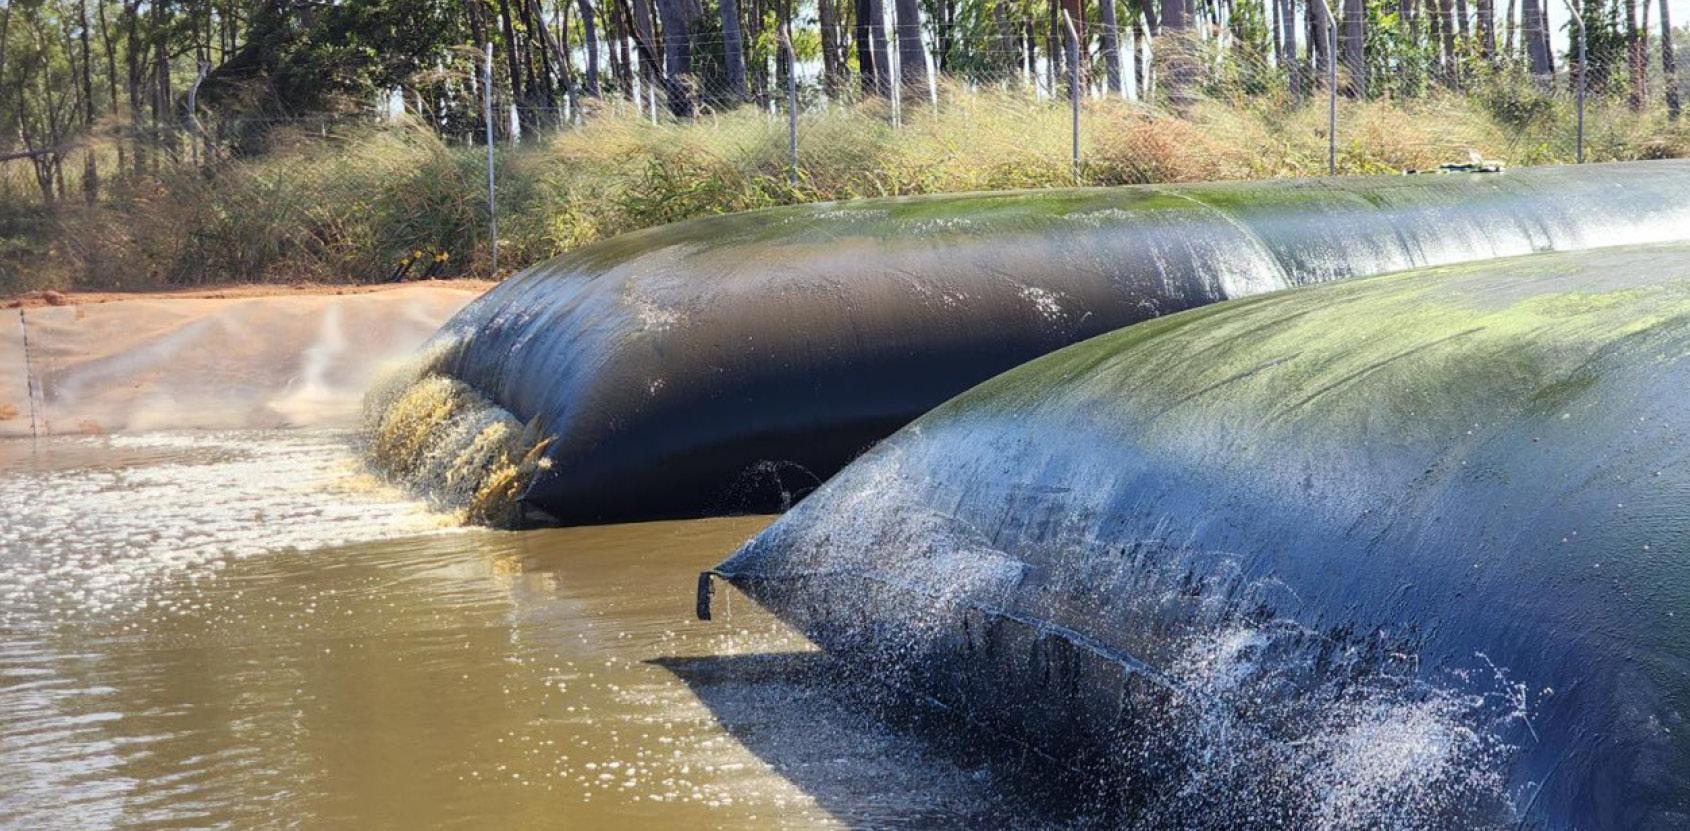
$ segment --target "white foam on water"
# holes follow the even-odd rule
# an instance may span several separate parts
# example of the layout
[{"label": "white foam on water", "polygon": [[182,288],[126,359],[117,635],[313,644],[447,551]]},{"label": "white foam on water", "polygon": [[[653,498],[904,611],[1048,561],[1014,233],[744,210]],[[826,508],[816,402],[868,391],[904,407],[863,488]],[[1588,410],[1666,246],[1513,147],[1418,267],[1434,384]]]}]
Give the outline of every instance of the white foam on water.
[{"label": "white foam on water", "polygon": [[413,358],[387,366],[365,396],[361,443],[365,460],[390,480],[427,499],[437,510],[452,512],[460,522],[501,526],[513,525],[523,519],[518,502],[532,476],[551,465],[543,453],[550,441],[537,435],[534,421],[527,425],[468,385],[439,371],[459,344],[443,339]]},{"label": "white foam on water", "polygon": [[[43,441],[31,452],[21,440],[4,449],[6,457],[21,459],[0,469],[0,621],[11,622],[21,615],[55,617],[120,613],[147,607],[151,588],[167,580],[208,578],[233,559],[279,550],[308,550],[363,541],[441,531],[450,520],[364,474],[345,431],[304,430],[159,433],[105,437],[61,437]],[[124,463],[139,457],[145,464]]]}]

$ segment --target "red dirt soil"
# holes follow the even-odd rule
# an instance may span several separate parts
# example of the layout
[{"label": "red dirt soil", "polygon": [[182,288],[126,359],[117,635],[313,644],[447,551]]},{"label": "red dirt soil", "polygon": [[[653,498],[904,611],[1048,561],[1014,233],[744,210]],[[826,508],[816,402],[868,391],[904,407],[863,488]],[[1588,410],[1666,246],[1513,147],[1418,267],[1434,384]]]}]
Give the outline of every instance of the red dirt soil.
[{"label": "red dirt soil", "polygon": [[492,287],[497,281],[474,279],[452,279],[376,284],[295,283],[289,284],[254,283],[218,285],[192,288],[136,292],[108,291],[36,291],[0,298],[0,308],[8,309],[74,305],[92,305],[126,300],[191,299],[231,299],[291,295],[340,295],[373,293],[420,285],[449,289],[480,292]]}]

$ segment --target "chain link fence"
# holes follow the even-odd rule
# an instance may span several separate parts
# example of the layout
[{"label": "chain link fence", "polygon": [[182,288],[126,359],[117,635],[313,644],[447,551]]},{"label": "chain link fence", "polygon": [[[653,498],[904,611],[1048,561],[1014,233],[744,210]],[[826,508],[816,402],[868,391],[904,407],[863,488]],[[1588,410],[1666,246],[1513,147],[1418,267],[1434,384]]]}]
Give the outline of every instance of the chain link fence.
[{"label": "chain link fence", "polygon": [[[1658,103],[1668,79],[1653,62],[1642,107],[1621,72],[1580,72],[1577,59],[1536,77],[1512,61],[1463,52],[1402,54],[1358,68],[1326,57],[1340,53],[1330,34],[1318,49],[1283,49],[1278,29],[1268,39],[1236,37],[1228,20],[1185,37],[1148,37],[1140,25],[1110,26],[1058,18],[1054,41],[1043,28],[981,38],[977,29],[924,25],[919,49],[903,50],[892,40],[868,40],[869,54],[830,60],[811,30],[763,32],[742,49],[745,66],[727,70],[730,38],[717,35],[688,38],[688,71],[665,76],[667,45],[601,42],[597,62],[576,49],[573,73],[548,101],[513,95],[496,49],[477,48],[432,96],[406,90],[336,113],[229,117],[207,110],[189,122],[148,126],[108,123],[74,145],[0,164],[0,284],[73,283],[124,286],[280,279],[378,280],[499,273],[616,233],[705,214],[806,201],[947,191],[1338,174],[1381,174],[1495,160],[1517,165],[1685,155],[1690,133]],[[94,155],[105,182],[97,206],[77,204],[83,155]],[[54,211],[37,209],[59,193]]]}]

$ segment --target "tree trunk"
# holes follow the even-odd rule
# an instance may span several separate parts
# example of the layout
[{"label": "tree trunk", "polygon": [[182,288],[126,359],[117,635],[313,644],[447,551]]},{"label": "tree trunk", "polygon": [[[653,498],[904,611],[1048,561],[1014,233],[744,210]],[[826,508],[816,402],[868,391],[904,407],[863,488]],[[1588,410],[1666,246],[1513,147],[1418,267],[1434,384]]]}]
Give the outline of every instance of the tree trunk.
[{"label": "tree trunk", "polygon": [[1047,4],[1047,35],[1045,47],[1048,56],[1046,87],[1055,97],[1059,78],[1067,78],[1066,66],[1068,54],[1065,44],[1066,40],[1062,35],[1063,29],[1060,13],[1059,0],[1050,0]]},{"label": "tree trunk", "polygon": [[[496,0],[499,15],[506,62],[507,78],[513,102],[521,101],[525,96],[520,63],[516,51],[516,40],[508,0]],[[498,121],[498,112],[495,108],[494,119]],[[498,86],[495,79],[494,90]]]},{"label": "tree trunk", "polygon": [[624,7],[619,6],[613,16],[616,22],[615,43],[615,52],[618,64],[616,75],[624,97],[633,100],[634,92],[635,60],[630,51],[629,42],[632,35],[632,22]]},{"label": "tree trunk", "polygon": [[955,58],[954,51],[957,41],[957,15],[958,5],[957,0],[939,0],[940,20],[935,34],[934,71],[941,76],[948,70]]},{"label": "tree trunk", "polygon": [[[1420,44],[1418,5],[1416,0],[1398,0],[1398,11],[1400,23],[1407,39],[1406,46],[1410,49],[1419,50]],[[1411,90],[1418,91],[1424,79],[1421,67],[1406,60],[1400,71],[1404,73]]]},{"label": "tree trunk", "polygon": [[[39,141],[27,112],[19,112],[16,121],[18,136],[24,143],[25,155],[29,160],[44,204],[52,204],[55,200],[55,193],[52,162],[53,150],[57,145],[50,140],[46,143]],[[17,78],[15,100],[21,103],[29,97],[30,82],[29,68],[26,64],[23,74]]]},{"label": "tree trunk", "polygon": [[1342,81],[1345,94],[1354,97],[1366,96],[1368,87],[1364,52],[1366,11],[1365,0],[1342,0],[1341,26],[1339,31],[1340,49],[1343,61],[1342,66],[1348,78]]},{"label": "tree trunk", "polygon": [[166,4],[160,0],[155,0],[152,6],[153,25],[151,34],[154,48],[154,73],[155,88],[153,97],[152,114],[160,145],[172,159],[176,158],[176,148],[171,121],[172,97],[167,21],[165,15]]},{"label": "tree trunk", "polygon": [[[4,92],[6,81],[6,70],[9,64],[4,59],[3,51],[10,42],[9,37],[13,7],[11,3],[0,5],[0,92]],[[0,156],[1,160],[9,157]]]},{"label": "tree trunk", "polygon": [[839,35],[835,0],[817,0],[818,14],[823,65],[821,82],[823,88],[830,96],[838,90],[840,70],[838,59],[838,49]]},{"label": "tree trunk", "polygon": [[149,164],[144,125],[142,96],[144,71],[138,7],[140,0],[126,0],[123,15],[126,26],[126,76],[130,115],[129,131],[134,150],[134,174],[138,176],[145,175]]},{"label": "tree trunk", "polygon": [[873,40],[871,29],[873,18],[873,0],[854,0],[855,15],[853,39],[858,62],[861,91],[866,95],[877,94],[879,89],[878,76],[878,67],[874,59]]},{"label": "tree trunk", "polygon": [[[103,50],[106,57],[109,100],[109,112],[114,118],[119,111],[118,90],[118,73],[115,55],[116,49],[115,38],[106,15],[106,3],[96,3],[97,18],[99,21]],[[120,138],[115,144],[118,155],[116,166],[116,174],[121,177],[126,167],[126,147]],[[4,32],[0,32],[0,38],[4,38]]]},{"label": "tree trunk", "polygon": [[1024,47],[1018,55],[1018,59],[1024,58],[1024,69],[1026,77],[1031,80],[1036,99],[1038,90],[1037,41],[1034,29],[1034,21],[1028,17],[1020,28],[1020,39]]},{"label": "tree trunk", "polygon": [[1148,34],[1145,16],[1141,14],[1133,23],[1133,50],[1135,82],[1138,86],[1139,100],[1147,100],[1152,96],[1153,80],[1150,76],[1150,62],[1145,59],[1145,50],[1152,36]]},{"label": "tree trunk", "polygon": [[[565,91],[565,99],[568,105],[571,120],[580,112],[580,97],[571,55],[573,51],[569,37],[570,29],[570,6],[567,0],[561,0],[554,5],[552,34],[547,41],[557,52],[556,60],[560,70],[560,83]],[[624,19],[632,16],[626,0],[620,0],[618,6]],[[655,63],[655,52],[648,47],[639,53]],[[631,83],[628,90],[638,112],[640,101],[634,95]],[[535,0],[536,6],[540,5],[540,0]]]},{"label": "tree trunk", "polygon": [[1019,77],[1019,65],[1021,58],[1021,48],[1015,26],[1009,15],[1009,4],[1003,0],[997,0],[993,5],[994,25],[996,36],[993,42],[997,55],[989,64],[993,70],[1005,74],[1003,79],[1012,85],[1016,84]]},{"label": "tree trunk", "polygon": [[[724,68],[730,94],[735,103],[748,99],[743,39],[740,24],[740,11],[736,0],[719,0],[719,16],[722,29]],[[821,4],[825,4],[827,0],[818,0]]]},{"label": "tree trunk", "polygon": [[1119,29],[1115,5],[1117,0],[1100,0],[1100,13],[1102,33],[1103,55],[1105,65],[1107,90],[1118,95],[1122,91],[1121,66],[1121,54],[1119,42]]},{"label": "tree trunk", "polygon": [[1169,100],[1176,107],[1183,107],[1193,103],[1194,99],[1191,89],[1195,82],[1196,68],[1190,40],[1192,35],[1191,19],[1185,0],[1160,0],[1160,34],[1155,47],[1162,69],[1157,72],[1164,80]]},{"label": "tree trunk", "polygon": [[1186,13],[1185,0],[1161,0],[1159,17],[1161,25],[1159,34],[1178,33],[1186,31],[1190,28],[1190,20]]},{"label": "tree trunk", "polygon": [[891,68],[889,41],[885,26],[885,12],[883,0],[869,0],[872,16],[869,28],[876,70],[876,87],[879,95],[886,98],[891,95],[893,83]]},{"label": "tree trunk", "polygon": [[479,51],[491,40],[482,16],[483,10],[481,0],[463,0],[470,21],[472,36],[474,42],[473,46]]},{"label": "tree trunk", "polygon": [[1443,73],[1445,83],[1453,88],[1459,86],[1459,58],[1457,50],[1455,12],[1453,0],[1437,0],[1438,6],[1439,28],[1443,58]]},{"label": "tree trunk", "polygon": [[1624,9],[1626,21],[1626,35],[1628,78],[1628,101],[1632,110],[1640,112],[1644,105],[1645,85],[1644,74],[1646,65],[1644,48],[1639,28],[1637,0],[1625,0]]},{"label": "tree trunk", "polygon": [[623,5],[624,13],[634,17],[633,24],[635,45],[650,97],[655,98],[655,85],[662,84],[667,90],[668,84],[663,67],[663,62],[656,43],[649,0],[633,0],[633,5],[629,7],[629,0],[617,0]]},{"label": "tree trunk", "polygon": [[1494,66],[1496,62],[1496,40],[1494,14],[1494,0],[1476,0],[1476,6],[1479,17],[1478,22],[1479,50],[1483,59]]},{"label": "tree trunk", "polygon": [[514,21],[520,27],[517,31],[521,33],[515,42],[525,93],[518,103],[522,108],[519,114],[525,126],[533,122],[532,108],[544,99],[543,83],[535,68],[533,42],[535,38],[534,27],[529,17],[528,6],[526,0],[514,0]]},{"label": "tree trunk", "polygon": [[1637,63],[1639,68],[1640,84],[1643,102],[1647,101],[1649,95],[1650,75],[1649,68],[1650,23],[1651,7],[1648,0],[1640,0],[1640,27],[1638,43],[1638,54]]},{"label": "tree trunk", "polygon": [[627,55],[625,35],[623,29],[623,17],[615,6],[600,6],[598,10],[605,47],[605,56],[607,64],[608,84],[619,89],[626,88],[624,81]]},{"label": "tree trunk", "polygon": [[1549,79],[1550,73],[1549,57],[1545,52],[1544,46],[1542,9],[1537,0],[1523,0],[1521,15],[1522,38],[1527,51],[1529,72],[1542,84]]},{"label": "tree trunk", "polygon": [[[1073,27],[1076,39],[1073,51],[1079,58],[1077,69],[1066,62],[1064,78],[1069,84],[1077,75],[1082,89],[1087,84],[1087,69],[1085,57],[1089,52],[1085,10],[1083,0],[1060,0],[1062,10],[1067,16]],[[1066,24],[1060,26],[1059,39],[1064,57],[1071,60],[1070,47]],[[1113,0],[1103,0],[1108,3]]]},{"label": "tree trunk", "polygon": [[1516,58],[1515,48],[1517,27],[1516,20],[1516,0],[1509,0],[1506,9],[1504,22],[1505,28],[1505,42],[1503,48],[1503,55],[1510,59]]},{"label": "tree trunk", "polygon": [[84,149],[83,191],[87,202],[92,205],[98,197],[98,171],[93,139],[95,112],[91,75],[91,52],[87,0],[81,0],[79,7],[81,59],[81,78],[85,140],[88,144]]},{"label": "tree trunk", "polygon": [[1660,0],[1660,19],[1662,68],[1669,119],[1675,121],[1679,118],[1681,111],[1680,94],[1672,35],[1672,27],[1669,8],[1669,0]]},{"label": "tree trunk", "polygon": [[1329,28],[1331,22],[1319,0],[1309,0],[1306,4],[1306,20],[1309,32],[1308,37],[1314,80],[1310,87],[1321,87],[1328,77],[1328,63],[1332,58],[1330,53],[1331,39]]},{"label": "tree trunk", "polygon": [[690,117],[696,112],[691,87],[692,81],[691,50],[692,28],[696,18],[696,7],[688,0],[657,0],[657,7],[662,29],[665,66],[664,78],[669,110],[678,117]]},{"label": "tree trunk", "polygon": [[1284,56],[1284,65],[1288,74],[1288,84],[1293,95],[1301,97],[1305,92],[1305,75],[1298,56],[1294,0],[1279,0],[1276,4],[1282,21],[1281,26],[1283,44],[1281,48]]},{"label": "tree trunk", "polygon": [[894,0],[895,23],[900,66],[899,71],[902,96],[906,99],[916,99],[925,97],[927,93],[927,75],[925,51],[921,39],[920,0]]},{"label": "tree trunk", "polygon": [[[648,71],[652,73],[651,82],[655,83],[661,75],[661,66],[655,59],[657,54],[658,46],[654,33],[652,0],[633,0],[630,15],[633,19],[633,27],[636,44],[643,45],[642,58],[646,63]],[[622,0],[625,4],[629,0]]]},{"label": "tree trunk", "polygon": [[595,19],[595,12],[590,0],[576,0],[582,20],[584,41],[583,46],[585,62],[584,90],[587,95],[597,97],[601,95],[600,76],[600,40]]},{"label": "tree trunk", "polygon": [[776,80],[780,101],[783,108],[786,104],[785,92],[788,88],[788,82],[795,70],[791,57],[787,49],[781,43],[783,38],[790,45],[792,3],[788,0],[775,0],[774,5],[776,14],[774,58],[776,73]]},{"label": "tree trunk", "polygon": [[571,74],[568,62],[567,48],[558,42],[550,26],[546,25],[543,8],[539,0],[529,0],[531,7],[531,14],[539,29],[542,44],[551,57],[547,62],[548,66],[556,64],[556,73],[560,83],[567,92],[571,82]]}]

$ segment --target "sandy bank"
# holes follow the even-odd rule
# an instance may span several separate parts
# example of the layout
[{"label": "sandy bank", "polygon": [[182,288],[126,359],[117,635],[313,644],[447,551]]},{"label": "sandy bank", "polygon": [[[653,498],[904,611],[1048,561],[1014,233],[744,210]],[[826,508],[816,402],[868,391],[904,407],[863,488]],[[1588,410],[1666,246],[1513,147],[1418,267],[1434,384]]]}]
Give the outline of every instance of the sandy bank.
[{"label": "sandy bank", "polygon": [[326,286],[238,286],[159,294],[69,294],[59,298],[36,298],[0,313],[0,437],[196,428],[276,427],[348,423],[355,418],[362,392],[382,365],[411,353],[451,315],[489,285],[471,280],[374,287]]},{"label": "sandy bank", "polygon": [[481,293],[498,282],[468,278],[414,283],[396,283],[364,285],[304,282],[287,284],[255,283],[230,284],[147,292],[97,291],[34,291],[0,298],[0,309],[33,308],[66,305],[89,305],[138,300],[191,299],[238,299],[260,297],[311,295],[355,295],[431,288]]}]

